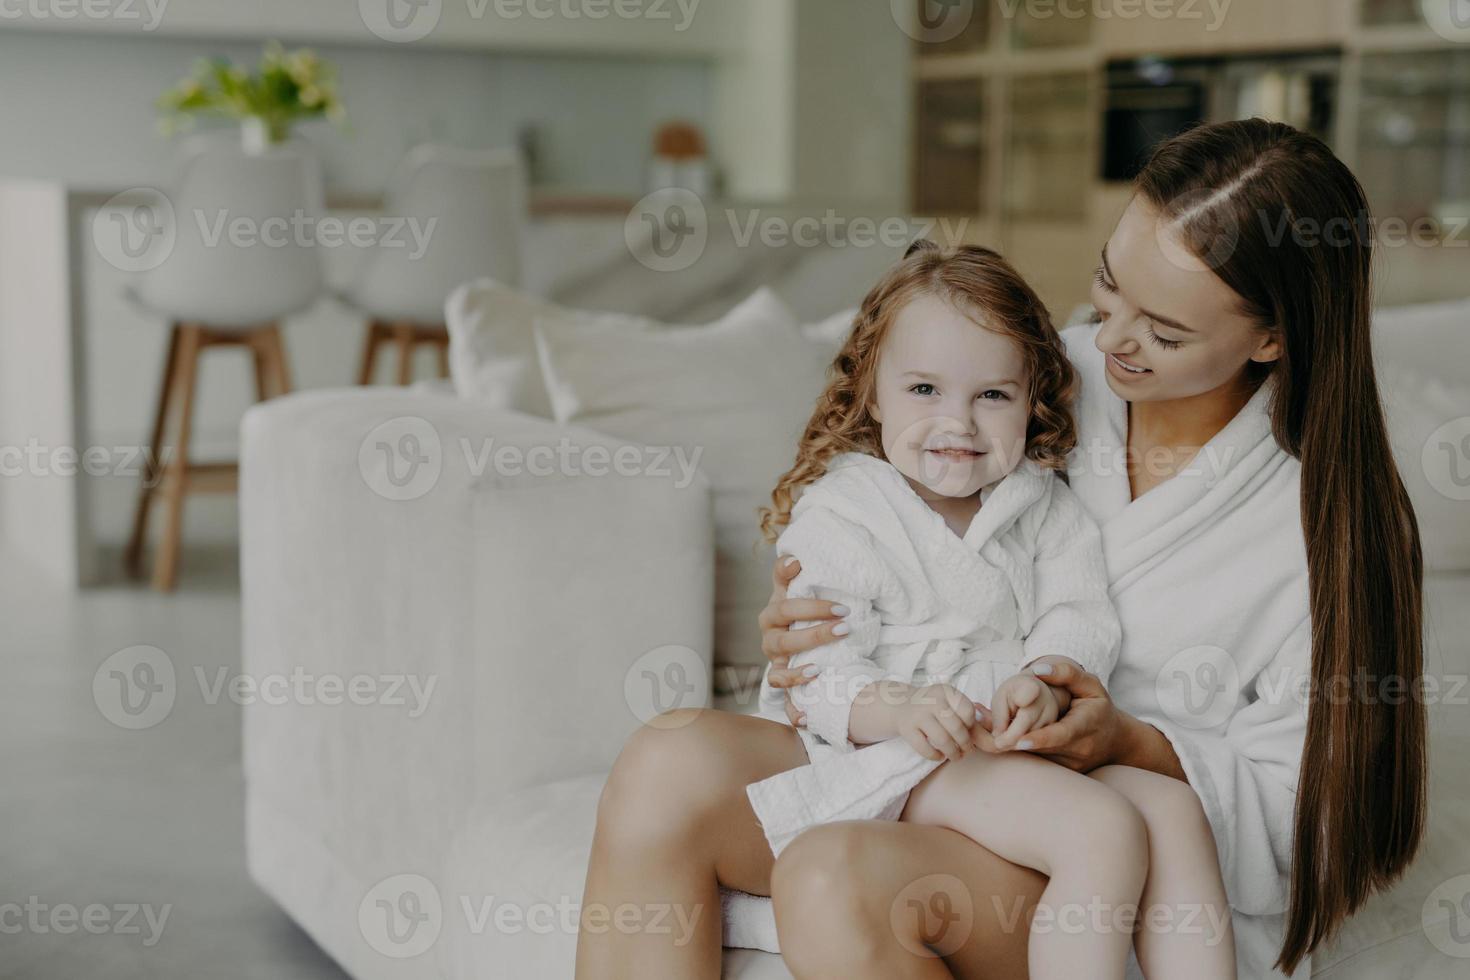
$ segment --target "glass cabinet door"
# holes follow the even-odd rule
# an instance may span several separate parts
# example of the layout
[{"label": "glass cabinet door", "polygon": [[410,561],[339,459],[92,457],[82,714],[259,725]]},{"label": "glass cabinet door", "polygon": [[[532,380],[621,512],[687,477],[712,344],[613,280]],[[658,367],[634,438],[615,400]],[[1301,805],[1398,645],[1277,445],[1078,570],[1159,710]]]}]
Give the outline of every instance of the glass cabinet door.
[{"label": "glass cabinet door", "polygon": [[985,174],[985,136],[984,83],[977,79],[921,81],[918,88],[913,205],[915,213],[928,216],[951,214],[977,215],[983,212],[982,186]]},{"label": "glass cabinet door", "polygon": [[1093,25],[1091,5],[1084,3],[1033,3],[1020,2],[1012,4],[997,4],[998,10],[997,16],[1007,21],[1011,46],[1017,50],[1047,49],[1084,46],[1090,43]]},{"label": "glass cabinet door", "polygon": [[1369,54],[1362,59],[1358,173],[1378,217],[1398,217],[1411,221],[1426,217],[1443,222],[1470,212],[1470,53],[1470,49]]},{"label": "glass cabinet door", "polygon": [[1086,218],[1093,176],[1094,120],[1093,89],[1102,84],[1100,78],[1086,72],[1054,75],[1020,76],[1011,79],[1005,182],[1005,214],[1011,219],[1052,221]]}]

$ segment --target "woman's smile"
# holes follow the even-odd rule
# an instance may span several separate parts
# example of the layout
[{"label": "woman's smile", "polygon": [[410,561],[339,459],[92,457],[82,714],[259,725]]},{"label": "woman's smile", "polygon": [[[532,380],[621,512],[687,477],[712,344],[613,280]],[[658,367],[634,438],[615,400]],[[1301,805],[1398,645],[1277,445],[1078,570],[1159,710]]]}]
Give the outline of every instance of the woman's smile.
[{"label": "woman's smile", "polygon": [[1151,369],[1141,367],[1123,359],[1118,355],[1109,353],[1106,359],[1110,370],[1114,376],[1126,381],[1130,381],[1153,373]]}]

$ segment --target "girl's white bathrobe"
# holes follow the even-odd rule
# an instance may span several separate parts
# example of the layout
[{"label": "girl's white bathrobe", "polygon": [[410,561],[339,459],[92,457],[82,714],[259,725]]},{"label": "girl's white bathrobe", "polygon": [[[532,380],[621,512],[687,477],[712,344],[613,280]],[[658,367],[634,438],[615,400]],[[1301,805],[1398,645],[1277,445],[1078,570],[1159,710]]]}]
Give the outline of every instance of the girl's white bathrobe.
[{"label": "girl's white bathrobe", "polygon": [[[847,819],[898,819],[910,790],[941,763],[922,757],[901,737],[858,748],[849,739],[849,717],[854,697],[868,685],[888,680],[914,685],[950,684],[981,705],[989,705],[1000,682],[1047,653],[1068,656],[1106,679],[1116,658],[1120,629],[1108,595],[1099,531],[1064,482],[1029,459],[981,494],[981,505],[961,538],[890,463],[862,453],[845,453],[833,459],[826,474],[805,489],[776,545],[777,556],[799,558],[803,569],[787,590],[790,596],[826,598],[849,606],[849,635],[791,660],[791,667],[818,666],[817,679],[792,691],[795,704],[807,715],[803,738],[810,763],[747,786],[748,796],[775,855],[814,824]],[[784,692],[763,682],[761,704],[765,716],[784,720]]]},{"label": "girl's white bathrobe", "polygon": [[[1108,388],[1103,357],[1093,343],[1098,327],[1084,324],[1062,334],[1082,382],[1076,411],[1080,441],[1068,471],[1071,489],[1100,525],[1113,602],[1122,623],[1122,648],[1107,687],[1118,707],[1156,727],[1168,738],[1211,823],[1234,919],[1238,974],[1244,980],[1285,977],[1272,967],[1283,937],[1293,836],[1293,816],[1307,714],[1303,688],[1310,676],[1310,628],[1306,556],[1299,509],[1300,463],[1276,445],[1267,412],[1274,385],[1264,384],[1230,423],[1204,446],[1187,469],[1131,501],[1126,462],[1127,405]],[[724,893],[727,944],[775,947],[770,909],[738,893]],[[1311,963],[1304,962],[1293,976],[1310,976]],[[1129,977],[1141,977],[1134,961]]]}]

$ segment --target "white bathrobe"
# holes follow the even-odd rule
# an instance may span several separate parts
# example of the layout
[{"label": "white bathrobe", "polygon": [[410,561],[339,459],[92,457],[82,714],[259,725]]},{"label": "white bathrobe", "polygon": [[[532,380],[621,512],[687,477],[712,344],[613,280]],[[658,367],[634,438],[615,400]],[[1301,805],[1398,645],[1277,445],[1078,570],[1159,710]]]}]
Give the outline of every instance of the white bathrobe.
[{"label": "white bathrobe", "polygon": [[[793,700],[807,716],[802,736],[810,763],[749,785],[748,796],[775,855],[813,824],[852,819],[898,819],[910,790],[941,763],[924,758],[899,737],[858,749],[849,739],[849,716],[855,695],[871,684],[890,680],[914,685],[951,684],[977,703],[990,705],[999,683],[1042,655],[1065,655],[1106,679],[1116,658],[1120,629],[1110,602],[1098,528],[1065,484],[1053,473],[1027,459],[981,495],[982,504],[961,538],[890,463],[862,453],[836,456],[825,475],[805,489],[776,545],[777,556],[799,558],[803,569],[787,590],[790,596],[829,599],[849,606],[849,636],[791,659],[791,667],[819,666],[817,679],[793,690]],[[784,691],[762,684],[763,715],[784,721]]]},{"label": "white bathrobe", "polygon": [[[1093,344],[1097,326],[1083,325],[1062,334],[1083,382],[1076,413],[1080,443],[1069,470],[1070,487],[1101,526],[1112,597],[1122,624],[1122,648],[1108,685],[1116,705],[1158,728],[1172,744],[1211,824],[1234,918],[1238,971],[1242,980],[1274,980],[1285,975],[1271,968],[1283,938],[1293,832],[1293,815],[1308,706],[1298,692],[1310,675],[1310,629],[1306,557],[1299,511],[1299,463],[1280,448],[1271,436],[1268,407],[1273,387],[1268,381],[1184,471],[1131,501],[1125,459],[1127,406],[1107,386],[1103,356]],[[727,944],[772,949],[775,937],[770,909],[741,893],[724,893]],[[1312,965],[1304,961],[1294,976],[1309,977]],[[1129,977],[1142,977],[1133,961]]]}]

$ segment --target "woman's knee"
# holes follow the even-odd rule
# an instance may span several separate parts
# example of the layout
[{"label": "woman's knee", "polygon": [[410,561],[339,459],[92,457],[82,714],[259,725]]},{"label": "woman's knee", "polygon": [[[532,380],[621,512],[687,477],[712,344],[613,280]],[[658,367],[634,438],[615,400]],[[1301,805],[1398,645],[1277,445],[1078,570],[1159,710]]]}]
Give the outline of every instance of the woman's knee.
[{"label": "woman's knee", "polygon": [[670,710],[636,731],[624,745],[603,788],[598,807],[598,825],[622,837],[661,837],[695,828],[700,815],[718,802],[720,795],[718,747],[697,722],[704,708]]},{"label": "woman's knee", "polygon": [[861,861],[873,843],[863,844],[862,824],[836,823],[811,828],[792,841],[777,858],[771,874],[771,893],[783,956],[797,977],[841,975],[845,964],[871,963],[883,923],[871,921],[875,914],[868,901],[872,892],[865,880]]}]

